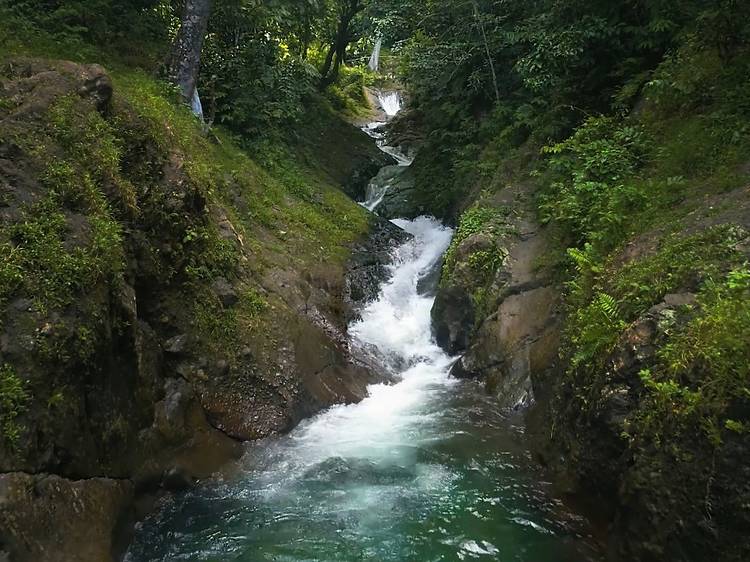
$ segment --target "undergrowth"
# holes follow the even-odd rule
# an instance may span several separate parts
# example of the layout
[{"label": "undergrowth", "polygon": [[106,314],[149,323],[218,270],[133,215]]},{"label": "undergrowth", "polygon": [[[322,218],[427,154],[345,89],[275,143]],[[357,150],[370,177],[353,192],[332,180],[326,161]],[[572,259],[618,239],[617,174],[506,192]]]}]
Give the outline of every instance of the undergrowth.
[{"label": "undergrowth", "polygon": [[13,449],[17,448],[22,429],[17,420],[18,416],[25,411],[29,397],[24,383],[11,366],[6,364],[0,368],[0,428],[3,440]]}]

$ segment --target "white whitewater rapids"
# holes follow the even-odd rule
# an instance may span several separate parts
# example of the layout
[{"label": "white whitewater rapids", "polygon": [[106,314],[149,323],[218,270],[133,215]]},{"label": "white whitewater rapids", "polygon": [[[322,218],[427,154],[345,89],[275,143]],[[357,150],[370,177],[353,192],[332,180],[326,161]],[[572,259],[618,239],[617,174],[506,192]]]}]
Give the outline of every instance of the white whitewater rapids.
[{"label": "white whitewater rapids", "polygon": [[[454,232],[430,216],[413,219],[392,221],[412,236],[393,251],[388,280],[381,285],[378,297],[363,308],[359,319],[348,326],[351,343],[371,355],[393,382],[369,386],[367,398],[356,404],[335,406],[301,423],[287,435],[249,444],[239,476],[216,480],[176,498],[141,527],[125,562],[207,562],[217,560],[251,560],[259,562],[360,561],[394,562],[440,560],[515,560],[521,562],[580,562],[582,558],[564,553],[568,547],[556,535],[555,515],[560,505],[554,503],[544,512],[533,502],[544,494],[520,469],[526,457],[514,453],[514,431],[494,400],[477,386],[461,382],[448,376],[454,359],[437,346],[431,335],[432,283]],[[385,152],[394,153],[405,167],[410,161],[395,148],[386,146],[379,123],[364,128]],[[386,180],[381,187],[372,182],[363,205],[372,210],[381,202],[390,184]],[[395,93],[392,110],[397,113],[401,101]]]},{"label": "white whitewater rapids", "polygon": [[394,116],[402,109],[402,101],[400,93],[396,91],[389,92],[378,92],[378,100],[381,107],[389,118]]},{"label": "white whitewater rapids", "polygon": [[[420,294],[418,290],[419,281],[433,271],[450,243],[453,231],[432,218],[420,217],[412,221],[398,220],[392,221],[412,235],[412,239],[395,250],[391,279],[382,287],[379,297],[364,308],[360,319],[349,327],[355,345],[368,346],[398,380],[395,384],[376,384],[369,387],[369,395],[358,404],[336,406],[302,424],[290,434],[279,455],[270,466],[272,479],[278,479],[281,473],[291,480],[298,478],[302,472],[328,459],[359,459],[368,463],[394,465],[411,464],[402,456],[412,449],[416,435],[427,437],[432,420],[430,415],[420,415],[423,408],[432,409],[429,403],[440,391],[457,382],[448,376],[453,360],[436,345],[431,336],[430,313],[434,297]],[[372,501],[381,502],[385,498],[372,496]]]}]

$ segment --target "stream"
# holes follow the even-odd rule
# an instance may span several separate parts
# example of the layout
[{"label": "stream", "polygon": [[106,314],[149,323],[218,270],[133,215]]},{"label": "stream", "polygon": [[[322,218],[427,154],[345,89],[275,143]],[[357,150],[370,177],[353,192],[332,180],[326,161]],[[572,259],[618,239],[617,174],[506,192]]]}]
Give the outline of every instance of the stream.
[{"label": "stream", "polygon": [[[367,347],[398,382],[370,386],[368,397],[358,404],[336,406],[300,424],[291,434],[250,444],[238,472],[207,481],[191,491],[164,499],[158,510],[139,525],[125,562],[180,561],[304,562],[315,561],[429,562],[433,561],[484,560],[535,562],[579,562],[600,560],[585,520],[570,511],[553,491],[526,449],[522,415],[501,410],[478,382],[453,380],[448,374],[453,361],[431,339],[430,311],[434,297],[430,282],[451,239],[452,231],[431,217],[392,221],[414,236],[394,251],[390,279],[382,285],[379,297],[368,305],[349,329],[353,345]],[[378,205],[373,198],[362,205],[374,208]]]}]

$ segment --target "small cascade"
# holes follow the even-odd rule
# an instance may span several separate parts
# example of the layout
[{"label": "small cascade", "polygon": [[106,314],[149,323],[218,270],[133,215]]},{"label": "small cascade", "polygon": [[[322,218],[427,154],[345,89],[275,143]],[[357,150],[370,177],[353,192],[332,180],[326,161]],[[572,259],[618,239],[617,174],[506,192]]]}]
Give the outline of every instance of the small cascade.
[{"label": "small cascade", "polygon": [[379,70],[380,54],[382,46],[382,37],[378,37],[375,43],[372,54],[369,61],[368,66],[373,72],[377,72]]},{"label": "small cascade", "polygon": [[452,231],[431,217],[392,221],[413,236],[394,250],[390,278],[349,329],[352,346],[369,349],[382,371],[394,375],[395,383],[370,385],[367,398],[356,404],[334,406],[301,424],[289,434],[249,445],[237,476],[206,481],[197,488],[166,502],[140,526],[125,562],[157,562],[230,560],[299,562],[372,560],[381,562],[438,561],[594,562],[597,557],[585,554],[578,523],[553,496],[523,447],[523,431],[497,407],[496,402],[480,385],[458,381],[448,375],[454,359],[440,349],[431,336],[430,313],[434,299],[429,282],[451,240]]},{"label": "small cascade", "polygon": [[414,160],[397,147],[391,146],[386,143],[385,135],[382,130],[384,123],[380,122],[372,122],[361,129],[375,140],[380,150],[396,159],[398,166],[410,166]]},{"label": "small cascade", "polygon": [[397,114],[402,109],[402,101],[400,93],[396,91],[392,91],[388,92],[378,92],[378,100],[381,107],[389,119]]},{"label": "small cascade", "polygon": [[[361,129],[375,140],[380,150],[394,158],[398,166],[409,167],[414,160],[397,147],[388,145],[383,127],[387,123],[381,122],[371,122]],[[392,184],[391,180],[381,181],[380,175],[372,179],[367,188],[365,201],[359,203],[373,213],[385,197]],[[401,97],[398,91],[378,91],[377,95],[379,103],[384,112],[389,119],[398,113],[401,109]]]},{"label": "small cascade", "polygon": [[376,181],[372,181],[367,185],[366,196],[366,200],[360,204],[367,209],[372,212],[378,207],[383,200],[391,184],[387,182],[380,183]]},{"label": "small cascade", "polygon": [[[499,408],[496,400],[482,386],[448,376],[456,358],[446,354],[431,336],[431,313],[439,269],[454,232],[434,218],[422,216],[412,220],[391,221],[411,236],[393,250],[389,279],[382,284],[377,298],[368,303],[347,330],[352,348],[365,350],[379,370],[393,378],[391,383],[372,384],[361,403],[336,405],[303,422],[289,434],[249,444],[236,476],[210,479],[188,492],[168,499],[139,526],[124,562],[156,562],[230,560],[305,562],[312,560],[375,560],[383,562],[458,560],[537,562],[596,562],[598,553],[582,539],[587,531],[579,519],[568,513],[534,465],[525,446],[521,422]],[[374,211],[405,169],[387,165],[370,184],[364,206]],[[363,128],[386,153],[402,154],[386,144],[381,122]],[[391,116],[401,110],[398,92],[382,93],[380,102]]]}]

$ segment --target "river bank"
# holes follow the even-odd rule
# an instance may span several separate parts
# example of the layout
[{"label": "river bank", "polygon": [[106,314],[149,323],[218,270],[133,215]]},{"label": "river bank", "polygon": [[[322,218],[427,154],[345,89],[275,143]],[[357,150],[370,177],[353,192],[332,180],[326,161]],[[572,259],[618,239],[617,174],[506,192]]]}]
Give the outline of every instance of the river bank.
[{"label": "river bank", "polygon": [[[354,347],[367,351],[394,382],[368,386],[368,396],[359,404],[335,407],[305,422],[285,437],[268,439],[250,446],[241,462],[225,477],[203,483],[195,491],[165,500],[155,514],[142,522],[126,560],[132,562],[151,560],[208,559],[214,555],[270,560],[427,560],[437,557],[483,559],[509,558],[560,561],[598,560],[598,545],[584,519],[567,509],[530,456],[522,418],[499,404],[478,385],[449,376],[456,359],[441,351],[432,337],[431,312],[444,253],[454,233],[431,217],[392,220],[411,237],[394,251],[388,277],[377,296],[364,305],[348,329]],[[374,179],[362,206],[377,212],[389,186]],[[394,149],[381,145],[388,154]]]}]

